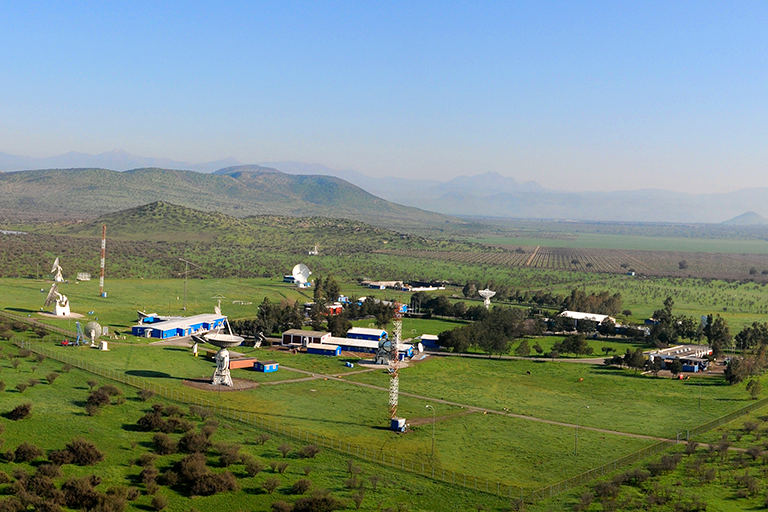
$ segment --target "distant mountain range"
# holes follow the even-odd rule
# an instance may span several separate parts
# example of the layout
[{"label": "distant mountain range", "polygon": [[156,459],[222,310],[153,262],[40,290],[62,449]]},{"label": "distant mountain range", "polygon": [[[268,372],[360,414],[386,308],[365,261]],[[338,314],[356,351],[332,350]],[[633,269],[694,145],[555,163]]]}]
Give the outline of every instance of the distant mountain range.
[{"label": "distant mountain range", "polygon": [[257,166],[240,166],[219,170],[215,174],[151,168],[122,172],[100,169],[57,169],[0,173],[0,219],[44,220],[89,218],[158,201],[163,201],[204,211],[215,211],[237,217],[262,214],[292,216],[315,216],[352,219],[379,226],[401,228],[429,224],[464,223],[460,219],[388,202],[336,177],[289,175],[276,170]]},{"label": "distant mountain range", "polygon": [[[47,158],[22,157],[0,152],[0,170],[83,167],[112,169],[120,171],[149,167],[190,170],[207,173],[229,174],[246,170],[261,172],[265,169],[278,170],[290,175],[329,176],[341,179],[387,201],[453,216],[640,222],[759,224],[765,223],[764,215],[768,215],[768,188],[745,189],[734,192],[718,194],[690,194],[654,189],[645,189],[611,192],[568,192],[548,190],[534,181],[522,183],[494,172],[458,177],[445,182],[433,179],[374,178],[352,170],[337,170],[321,165],[290,161],[263,162],[258,165],[243,166],[233,158],[198,164],[179,161],[141,157],[118,150],[96,155],[73,153]],[[739,216],[751,210],[754,215]],[[303,180],[306,186],[312,181]]]}]

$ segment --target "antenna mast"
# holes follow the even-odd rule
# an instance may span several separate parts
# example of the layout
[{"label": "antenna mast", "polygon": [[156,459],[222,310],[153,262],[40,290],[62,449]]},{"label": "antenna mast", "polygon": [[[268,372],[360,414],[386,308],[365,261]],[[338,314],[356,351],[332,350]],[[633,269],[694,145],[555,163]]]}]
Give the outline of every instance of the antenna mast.
[{"label": "antenna mast", "polygon": [[395,309],[393,327],[392,354],[390,378],[389,399],[389,405],[390,419],[396,418],[397,414],[399,395],[400,343],[402,334],[402,314],[401,309],[402,305],[398,302],[394,302]]},{"label": "antenna mast", "polygon": [[181,258],[177,258],[181,261],[185,263],[185,269],[184,274],[185,278],[184,282],[183,305],[183,310],[186,310],[186,306],[187,284],[187,280],[189,272],[189,265],[191,264],[196,267],[200,266],[188,260]]},{"label": "antenna mast", "polygon": [[100,264],[100,276],[99,293],[101,297],[105,297],[104,286],[105,264],[105,258],[106,236],[106,223],[102,227],[101,253]]}]

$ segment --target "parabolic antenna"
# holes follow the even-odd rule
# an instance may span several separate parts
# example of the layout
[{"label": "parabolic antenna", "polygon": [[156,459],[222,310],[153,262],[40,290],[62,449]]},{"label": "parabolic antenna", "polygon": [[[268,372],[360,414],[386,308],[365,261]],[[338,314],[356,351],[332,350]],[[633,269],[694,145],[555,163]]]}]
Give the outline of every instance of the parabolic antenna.
[{"label": "parabolic antenna", "polygon": [[484,304],[486,308],[489,308],[490,304],[490,300],[494,295],[495,297],[496,292],[487,288],[485,289],[477,291],[479,295],[484,298]]},{"label": "parabolic antenna", "polygon": [[60,268],[60,258],[58,257],[57,256],[52,266],[52,271],[51,269],[50,273],[55,273],[58,271],[56,270]]},{"label": "parabolic antenna", "polygon": [[312,273],[306,265],[302,264],[297,264],[293,269],[292,274],[296,282],[300,284],[303,284],[308,282],[309,277]]},{"label": "parabolic antenna", "polygon": [[92,321],[86,324],[85,329],[85,334],[88,336],[93,336],[94,339],[102,335],[102,326],[98,322]]},{"label": "parabolic antenna", "polygon": [[45,301],[44,306],[47,307],[51,305],[57,300],[58,296],[58,292],[56,283],[54,282],[51,287],[49,291]]}]

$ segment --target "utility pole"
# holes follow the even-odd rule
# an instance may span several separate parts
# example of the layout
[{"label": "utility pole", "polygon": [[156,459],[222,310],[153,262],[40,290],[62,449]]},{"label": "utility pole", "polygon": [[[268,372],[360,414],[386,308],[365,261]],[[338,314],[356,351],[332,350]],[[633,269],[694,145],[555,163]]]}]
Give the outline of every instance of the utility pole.
[{"label": "utility pole", "polygon": [[189,265],[191,264],[196,267],[200,267],[201,266],[182,258],[177,258],[181,261],[185,263],[184,280],[183,304],[182,309],[186,311],[186,305],[187,285],[187,281],[189,273]]}]

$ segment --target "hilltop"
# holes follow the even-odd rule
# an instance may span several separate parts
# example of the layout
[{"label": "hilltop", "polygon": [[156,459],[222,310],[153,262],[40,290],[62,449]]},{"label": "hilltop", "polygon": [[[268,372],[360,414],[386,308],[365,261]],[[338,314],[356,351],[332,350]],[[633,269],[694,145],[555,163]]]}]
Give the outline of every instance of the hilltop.
[{"label": "hilltop", "polygon": [[748,225],[752,226],[757,225],[763,225],[768,224],[768,219],[757,213],[753,211],[749,211],[729,220],[723,222],[722,224],[727,225]]},{"label": "hilltop", "polygon": [[249,169],[229,168],[213,174],[153,168],[145,168],[122,172],[100,169],[59,169],[24,171],[0,174],[0,217],[8,219],[36,220],[85,219],[158,201],[164,201],[205,211],[216,211],[236,217],[254,215],[317,216],[352,219],[382,226],[405,227],[429,224],[462,223],[455,218],[393,203],[377,197],[341,179],[327,176],[292,176],[270,168]]}]

